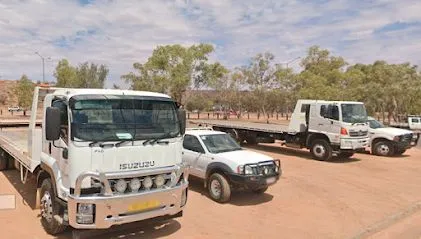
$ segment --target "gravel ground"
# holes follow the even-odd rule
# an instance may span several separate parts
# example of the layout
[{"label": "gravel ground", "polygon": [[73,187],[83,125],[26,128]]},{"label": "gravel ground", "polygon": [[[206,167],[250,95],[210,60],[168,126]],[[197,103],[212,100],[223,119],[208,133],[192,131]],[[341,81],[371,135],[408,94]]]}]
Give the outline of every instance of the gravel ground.
[{"label": "gravel ground", "polygon": [[[352,159],[345,161],[322,162],[311,160],[309,152],[284,148],[277,145],[261,145],[251,149],[281,159],[284,172],[279,182],[262,195],[255,195],[251,193],[235,193],[230,203],[218,204],[209,199],[200,181],[191,180],[189,200],[183,217],[165,222],[147,222],[135,223],[109,230],[93,233],[82,233],[81,236],[89,238],[158,238],[162,237],[175,238],[421,238],[421,178],[419,173],[421,169],[421,149],[411,149],[402,157],[387,158],[357,153]],[[2,231],[2,238],[53,238],[45,234],[39,221],[39,211],[33,209],[35,196],[34,183],[33,178],[25,185],[20,184],[18,171],[11,170],[0,172],[0,194],[16,194],[16,209],[0,211],[0,226],[8,229]],[[69,230],[57,238],[71,238],[73,233]]]}]

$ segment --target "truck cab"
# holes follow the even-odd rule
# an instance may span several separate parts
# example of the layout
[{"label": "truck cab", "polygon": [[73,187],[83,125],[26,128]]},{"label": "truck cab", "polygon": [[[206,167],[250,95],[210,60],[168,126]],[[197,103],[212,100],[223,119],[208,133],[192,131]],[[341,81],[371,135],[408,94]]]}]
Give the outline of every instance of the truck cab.
[{"label": "truck cab", "polygon": [[294,143],[299,144],[303,147],[308,147],[315,158],[321,160],[326,160],[332,157],[333,153],[342,157],[351,157],[356,150],[362,149],[368,146],[368,133],[367,114],[363,102],[341,101],[298,100],[288,128],[288,133],[292,136],[287,139],[287,143]]},{"label": "truck cab", "polygon": [[[188,180],[188,168],[182,163],[182,141],[185,131],[185,114],[169,96],[160,93],[125,90],[45,88],[35,87],[28,136],[27,152],[10,143],[12,149],[24,152],[13,156],[18,165],[37,176],[37,201],[41,210],[41,223],[48,234],[58,234],[68,226],[79,229],[95,229],[108,228],[115,225],[159,217],[180,217],[187,200]],[[38,110],[42,110],[42,127],[36,127],[35,123]],[[14,150],[7,150],[12,154]]]}]

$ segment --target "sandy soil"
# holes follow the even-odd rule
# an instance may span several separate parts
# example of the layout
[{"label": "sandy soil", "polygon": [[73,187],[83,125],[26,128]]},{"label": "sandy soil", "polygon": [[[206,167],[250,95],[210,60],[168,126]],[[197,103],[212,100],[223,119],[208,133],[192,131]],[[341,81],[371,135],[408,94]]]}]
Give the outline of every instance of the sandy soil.
[{"label": "sandy soil", "polygon": [[[310,159],[309,152],[281,148],[276,145],[261,145],[252,149],[281,159],[284,173],[279,182],[273,186],[262,196],[244,192],[234,194],[230,203],[218,204],[209,199],[200,181],[192,180],[191,184],[188,204],[183,217],[165,222],[147,222],[135,223],[105,231],[90,233],[82,233],[81,236],[89,238],[158,238],[162,237],[175,238],[368,238],[421,238],[421,178],[419,173],[421,169],[421,149],[411,149],[403,157],[385,158],[362,154],[356,154],[351,160],[345,161],[321,162]],[[18,171],[11,170],[0,172],[0,194],[16,194],[16,209],[0,211],[0,226],[8,229],[2,231],[2,238],[51,238],[43,230],[40,224],[38,210],[33,210],[35,194],[33,178],[25,185],[20,184]],[[71,238],[73,233],[69,230],[57,238]]]}]

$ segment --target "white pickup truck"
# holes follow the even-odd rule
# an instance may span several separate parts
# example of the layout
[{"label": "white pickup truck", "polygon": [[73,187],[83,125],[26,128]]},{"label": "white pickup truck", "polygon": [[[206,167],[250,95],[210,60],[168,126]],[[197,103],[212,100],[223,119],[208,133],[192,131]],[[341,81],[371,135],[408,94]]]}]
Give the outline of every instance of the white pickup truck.
[{"label": "white pickup truck", "polygon": [[388,156],[399,155],[403,154],[406,150],[416,145],[418,141],[418,135],[409,130],[396,128],[392,127],[386,127],[381,123],[372,117],[368,117],[369,127],[370,127],[369,131],[370,141],[369,145],[371,148],[371,153],[376,155],[383,156]]},{"label": "white pickup truck", "polygon": [[277,182],[281,174],[281,169],[280,160],[275,160],[268,156],[255,152],[243,149],[229,134],[222,132],[204,128],[186,130],[183,143],[183,161],[190,166],[190,174],[204,180],[204,186],[207,187],[210,196],[213,200],[221,203],[229,201],[232,190],[244,189],[252,191],[256,193],[263,193],[267,190],[269,186]]}]

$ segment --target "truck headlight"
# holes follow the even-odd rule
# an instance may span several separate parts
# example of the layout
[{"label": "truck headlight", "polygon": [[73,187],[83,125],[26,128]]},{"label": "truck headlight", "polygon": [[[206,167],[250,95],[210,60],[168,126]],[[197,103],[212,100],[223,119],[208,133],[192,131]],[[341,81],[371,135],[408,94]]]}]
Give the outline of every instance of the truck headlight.
[{"label": "truck headlight", "polygon": [[95,209],[95,205],[86,203],[79,203],[77,208],[77,212],[76,219],[77,223],[82,224],[90,224],[94,223],[94,217]]},{"label": "truck headlight", "polygon": [[133,178],[133,180],[132,178],[129,184],[129,187],[132,193],[133,192],[137,192],[139,189],[141,185],[141,181],[137,178]]},{"label": "truck headlight", "polygon": [[143,185],[145,189],[150,189],[152,187],[153,183],[152,179],[150,179],[152,178],[148,176],[144,178],[143,181]]},{"label": "truck headlight", "polygon": [[123,179],[119,179],[114,186],[116,191],[120,193],[124,193],[125,192],[127,188],[127,184],[125,180]]},{"label": "truck headlight", "polygon": [[164,185],[165,181],[165,179],[163,175],[157,175],[155,178],[155,184],[157,188],[162,187]]}]

